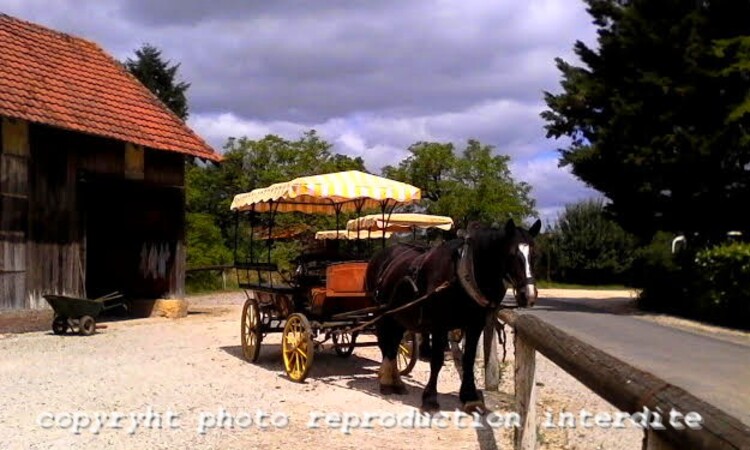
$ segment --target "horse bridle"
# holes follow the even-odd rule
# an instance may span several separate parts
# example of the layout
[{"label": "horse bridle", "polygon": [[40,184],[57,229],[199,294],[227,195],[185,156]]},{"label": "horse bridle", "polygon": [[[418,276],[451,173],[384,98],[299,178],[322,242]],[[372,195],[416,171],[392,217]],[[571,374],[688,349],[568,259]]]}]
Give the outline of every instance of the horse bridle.
[{"label": "horse bridle", "polygon": [[525,278],[525,283],[519,286],[511,276],[510,274],[506,273],[504,280],[509,284],[510,284],[514,291],[515,292],[520,291],[518,290],[522,289],[530,284],[536,284],[533,276]]},{"label": "horse bridle", "polygon": [[[473,249],[471,244],[472,240],[470,234],[464,238],[464,241],[459,251],[459,258],[457,270],[457,274],[460,284],[469,295],[480,307],[487,308],[493,308],[497,306],[495,302],[488,300],[481,292],[476,281],[474,267]],[[521,289],[530,284],[536,284],[533,275],[525,278],[524,283],[519,285],[508,271],[504,276],[503,280],[512,286],[515,295]]]},{"label": "horse bridle", "polygon": [[[514,292],[514,295],[517,295],[518,291],[529,285],[536,285],[533,275],[529,276],[524,279],[524,283],[519,285],[516,281],[512,276],[510,272],[506,272],[503,280],[510,284]],[[530,261],[526,263],[530,264]]]}]

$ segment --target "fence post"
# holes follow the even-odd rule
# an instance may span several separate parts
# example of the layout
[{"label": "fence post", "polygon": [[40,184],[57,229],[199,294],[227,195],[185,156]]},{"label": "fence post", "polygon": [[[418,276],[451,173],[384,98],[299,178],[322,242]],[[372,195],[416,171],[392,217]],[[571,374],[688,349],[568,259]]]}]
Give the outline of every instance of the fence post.
[{"label": "fence post", "polygon": [[651,429],[646,429],[644,438],[643,443],[642,450],[676,450],[676,447],[659,436],[658,432]]},{"label": "fence post", "polygon": [[226,290],[227,288],[227,273],[226,275],[227,270],[226,268],[222,268],[221,271],[222,280],[222,284],[223,290]]},{"label": "fence post", "polygon": [[497,320],[494,314],[489,315],[483,332],[484,368],[485,372],[484,374],[485,390],[490,391],[497,391],[499,387],[500,375],[499,367],[498,348],[497,335],[495,326]]},{"label": "fence post", "polygon": [[533,346],[518,335],[518,333],[514,333],[515,357],[515,395],[516,411],[520,414],[521,426],[515,429],[515,450],[532,450],[537,448],[536,419],[536,400],[535,361],[536,352]]}]

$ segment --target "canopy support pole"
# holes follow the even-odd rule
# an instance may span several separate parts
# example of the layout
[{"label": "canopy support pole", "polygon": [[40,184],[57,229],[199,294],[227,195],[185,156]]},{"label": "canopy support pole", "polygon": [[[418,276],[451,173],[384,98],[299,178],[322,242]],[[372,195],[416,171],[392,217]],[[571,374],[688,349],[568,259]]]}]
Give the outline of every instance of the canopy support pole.
[{"label": "canopy support pole", "polygon": [[238,210],[236,211],[235,212],[235,219],[234,242],[234,247],[233,258],[235,265],[237,262],[238,247],[239,225],[239,210]]},{"label": "canopy support pole", "polygon": [[254,227],[255,209],[255,205],[252,205],[250,212],[248,216],[248,222],[250,229],[249,253],[249,260],[251,264],[255,262],[254,257]]}]

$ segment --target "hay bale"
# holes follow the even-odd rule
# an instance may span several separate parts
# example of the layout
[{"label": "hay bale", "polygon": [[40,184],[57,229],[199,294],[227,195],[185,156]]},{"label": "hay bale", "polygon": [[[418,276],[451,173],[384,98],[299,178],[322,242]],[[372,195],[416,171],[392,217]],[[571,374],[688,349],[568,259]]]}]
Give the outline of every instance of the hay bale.
[{"label": "hay bale", "polygon": [[188,309],[188,301],[185,299],[150,299],[146,300],[132,300],[130,303],[130,314],[137,317],[155,317],[178,318],[186,317]]}]

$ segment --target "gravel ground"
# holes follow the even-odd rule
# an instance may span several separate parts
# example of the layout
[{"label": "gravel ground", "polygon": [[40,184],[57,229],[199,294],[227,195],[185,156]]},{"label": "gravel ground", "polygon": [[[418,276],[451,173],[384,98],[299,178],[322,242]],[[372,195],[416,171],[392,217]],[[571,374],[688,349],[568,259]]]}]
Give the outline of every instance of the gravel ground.
[{"label": "gravel ground", "polygon": [[[199,448],[203,449],[266,448],[315,448],[373,450],[384,448],[477,449],[512,448],[510,429],[473,429],[468,421],[463,429],[450,422],[446,428],[389,428],[379,420],[408,417],[420,403],[421,390],[429,375],[429,364],[420,361],[406,380],[411,392],[405,397],[383,397],[378,393],[376,372],[380,361],[377,347],[357,348],[349,359],[340,359],[330,349],[316,354],[312,373],[304,384],[293,383],[284,377],[277,334],[267,336],[258,363],[251,364],[241,359],[239,328],[242,294],[232,293],[193,298],[189,317],[177,320],[158,318],[109,322],[107,328],[90,337],[56,336],[47,331],[0,335],[0,388],[0,449],[115,448]],[[541,423],[546,411],[556,414],[562,411],[614,412],[614,408],[540,355],[537,364],[539,391],[538,415]],[[640,449],[641,432],[636,429],[546,429],[540,425],[540,445],[546,449]],[[347,435],[338,427],[319,422],[320,428],[308,428],[311,413],[381,414],[372,421],[373,429],[353,429]],[[438,388],[444,413],[452,416],[458,405],[459,378],[450,361],[441,374]],[[512,365],[506,369],[500,392],[486,394],[488,405],[503,415],[513,411]],[[240,422],[205,430],[204,435],[199,432],[200,419],[211,420],[221,408]],[[141,417],[141,425],[131,432],[131,414],[146,413],[149,408],[163,417],[161,427],[153,421],[150,429]],[[259,411],[276,414],[278,427],[261,428],[246,421]],[[116,412],[124,415],[117,430],[110,419],[96,432],[96,413],[111,415]],[[89,417],[95,422],[75,435],[69,423],[74,414],[83,426]],[[167,411],[178,415],[171,429],[166,422]],[[508,348],[508,363],[512,363],[512,347]]]}]

